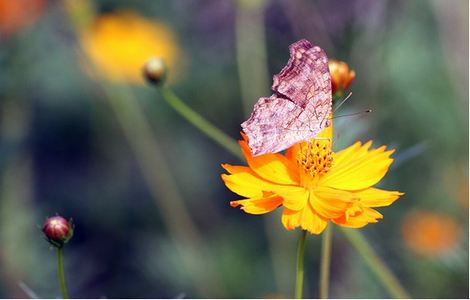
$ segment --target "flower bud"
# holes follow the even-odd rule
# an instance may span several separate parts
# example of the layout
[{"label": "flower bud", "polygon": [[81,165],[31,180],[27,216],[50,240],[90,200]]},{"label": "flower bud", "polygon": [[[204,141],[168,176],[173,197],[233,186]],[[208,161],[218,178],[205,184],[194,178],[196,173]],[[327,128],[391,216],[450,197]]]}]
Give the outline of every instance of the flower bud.
[{"label": "flower bud", "polygon": [[50,243],[54,246],[60,248],[69,241],[73,234],[73,225],[71,222],[60,216],[55,216],[47,219],[44,224],[42,230],[45,236]]},{"label": "flower bud", "polygon": [[150,83],[157,84],[161,84],[165,79],[167,74],[167,70],[165,64],[161,58],[155,57],[150,58],[145,64],[143,68],[143,73],[145,77]]},{"label": "flower bud", "polygon": [[344,62],[335,60],[330,58],[329,63],[329,68],[331,76],[332,88],[332,92],[334,96],[338,92],[342,94],[347,90],[352,82],[355,78],[355,71],[350,69],[348,65]]}]

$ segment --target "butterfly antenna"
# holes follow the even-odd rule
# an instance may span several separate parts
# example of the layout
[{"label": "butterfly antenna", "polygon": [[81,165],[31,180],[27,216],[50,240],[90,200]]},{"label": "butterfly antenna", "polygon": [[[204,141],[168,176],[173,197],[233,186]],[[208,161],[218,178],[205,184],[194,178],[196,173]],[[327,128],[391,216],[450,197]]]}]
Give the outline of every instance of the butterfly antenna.
[{"label": "butterfly antenna", "polygon": [[333,119],[339,118],[342,117],[349,117],[353,116],[360,115],[372,112],[372,110],[370,109],[363,111],[350,114],[342,115],[333,117]]},{"label": "butterfly antenna", "polygon": [[334,109],[333,114],[349,99],[352,95],[352,92],[348,92],[350,93],[346,96],[346,98],[342,100],[338,106]]}]

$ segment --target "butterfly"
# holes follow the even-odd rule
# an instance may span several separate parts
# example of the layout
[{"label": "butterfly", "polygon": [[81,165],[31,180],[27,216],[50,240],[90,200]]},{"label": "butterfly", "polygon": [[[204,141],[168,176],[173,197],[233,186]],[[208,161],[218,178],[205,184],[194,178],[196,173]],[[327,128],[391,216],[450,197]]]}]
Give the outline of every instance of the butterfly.
[{"label": "butterfly", "polygon": [[275,153],[286,149],[297,143],[313,139],[325,128],[329,126],[330,122],[329,118],[332,108],[332,94],[331,79],[328,66],[328,59],[326,54],[320,47],[312,45],[309,41],[303,39],[290,45],[290,57],[288,62],[278,75],[273,75],[272,96],[259,98],[249,119],[240,125],[248,138],[248,144],[254,156],[270,153]]}]

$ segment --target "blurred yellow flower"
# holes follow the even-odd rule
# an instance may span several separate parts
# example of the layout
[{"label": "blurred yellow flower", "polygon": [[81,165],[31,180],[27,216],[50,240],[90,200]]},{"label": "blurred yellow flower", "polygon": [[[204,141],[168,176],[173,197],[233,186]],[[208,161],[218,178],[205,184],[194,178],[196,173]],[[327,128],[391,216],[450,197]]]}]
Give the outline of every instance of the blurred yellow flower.
[{"label": "blurred yellow flower", "polygon": [[406,216],[402,224],[402,235],[405,243],[408,248],[417,254],[425,256],[439,256],[447,253],[455,248],[459,241],[461,232],[457,223],[449,216],[428,211],[415,211]]},{"label": "blurred yellow flower", "polygon": [[345,227],[360,228],[370,223],[374,223],[384,217],[372,207],[388,206],[400,197],[404,193],[378,189],[372,187],[384,177],[393,161],[390,157],[394,150],[387,151],[385,146],[370,151],[371,141],[365,144],[358,142],[346,149],[335,153],[331,151],[332,126],[322,132],[317,139],[310,142],[297,144],[287,150],[286,154],[269,154],[253,157],[247,144],[246,136],[240,144],[249,167],[243,166],[221,165],[230,174],[223,174],[222,178],[228,188],[246,199],[230,202],[233,207],[240,206],[243,211],[252,214],[265,214],[283,205],[282,222],[285,228],[289,230],[299,227],[314,234],[320,234],[330,221]]},{"label": "blurred yellow flower", "polygon": [[164,61],[170,72],[170,78],[176,70],[178,63],[181,58],[181,52],[173,32],[168,26],[162,23],[154,21],[150,21],[132,12],[124,11],[125,12],[110,13],[100,16],[87,28],[82,32],[81,37],[82,45],[86,53],[99,70],[105,75],[107,79],[117,81],[125,81],[133,83],[145,83],[142,74],[142,69],[147,60],[152,57],[159,57]]},{"label": "blurred yellow flower", "polygon": [[332,90],[333,96],[337,92],[343,92],[347,90],[354,79],[356,75],[354,70],[350,70],[349,65],[344,62],[331,59],[329,61],[329,68],[331,76]]}]

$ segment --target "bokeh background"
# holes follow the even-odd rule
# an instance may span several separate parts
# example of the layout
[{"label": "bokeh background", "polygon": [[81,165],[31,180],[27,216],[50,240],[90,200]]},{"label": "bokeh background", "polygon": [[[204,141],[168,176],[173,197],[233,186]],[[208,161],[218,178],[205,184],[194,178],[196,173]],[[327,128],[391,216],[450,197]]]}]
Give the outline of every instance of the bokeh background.
[{"label": "bokeh background", "polygon": [[[239,138],[240,123],[245,120],[258,96],[268,95],[272,74],[278,73],[288,59],[288,45],[304,37],[324,48],[330,57],[346,61],[358,76],[350,88],[354,95],[335,115],[373,109],[371,114],[336,119],[336,148],[341,149],[354,141],[374,139],[375,146],[385,144],[396,149],[394,165],[379,186],[407,193],[392,206],[380,209],[385,219],[360,230],[414,298],[469,298],[468,253],[468,71],[469,1],[282,0],[224,1],[213,0],[143,1],[104,0],[100,1],[0,0],[0,298],[59,297],[54,253],[43,239],[40,229],[46,217],[58,213],[75,221],[75,235],[65,249],[68,284],[72,297],[115,298],[205,297],[276,298],[293,296],[297,231],[289,232],[282,227],[279,213],[262,216],[249,216],[227,204],[238,197],[227,190],[221,180],[221,163],[239,164],[239,160],[189,124],[164,101],[158,91],[141,80],[141,66],[152,54],[164,58],[169,68],[168,84],[183,101],[233,138]],[[338,229],[334,229],[330,293],[333,298],[390,297]],[[308,235],[306,255],[306,297],[317,297],[321,237]]]}]

